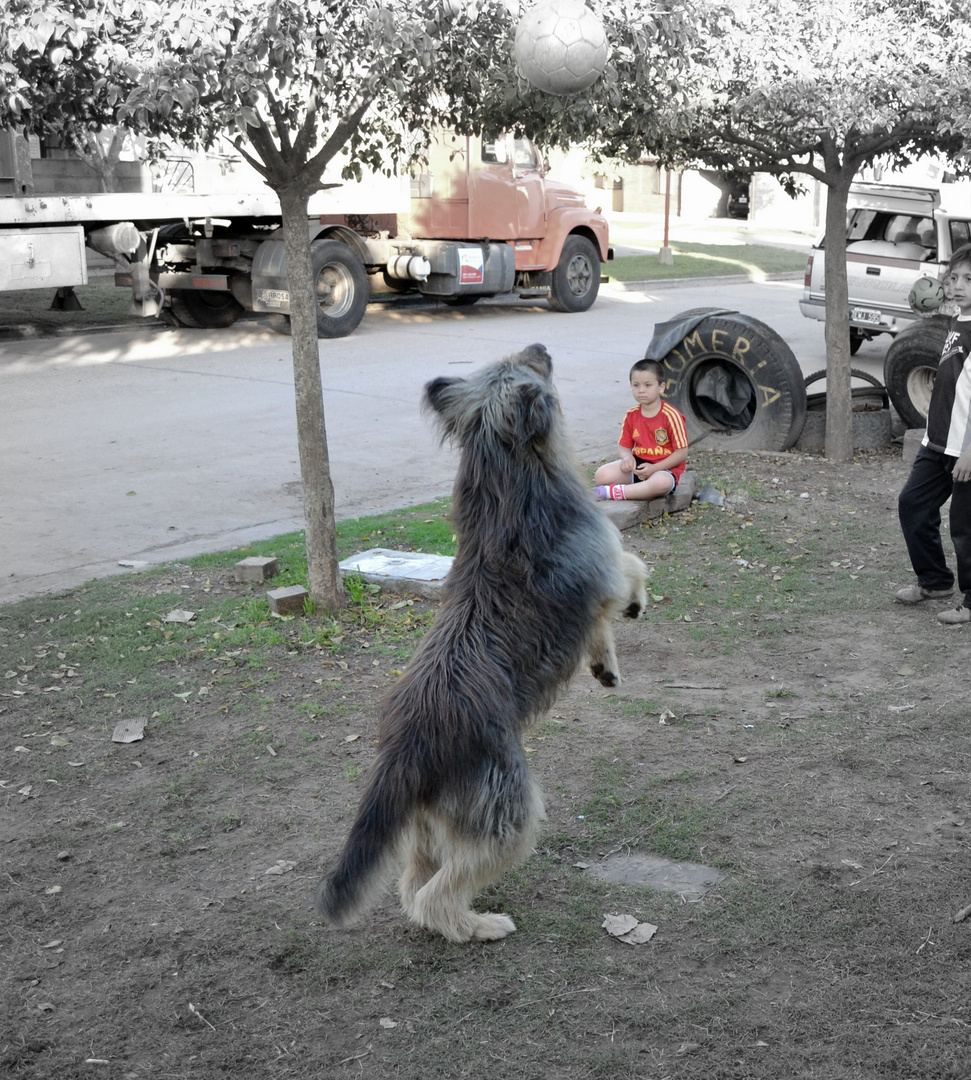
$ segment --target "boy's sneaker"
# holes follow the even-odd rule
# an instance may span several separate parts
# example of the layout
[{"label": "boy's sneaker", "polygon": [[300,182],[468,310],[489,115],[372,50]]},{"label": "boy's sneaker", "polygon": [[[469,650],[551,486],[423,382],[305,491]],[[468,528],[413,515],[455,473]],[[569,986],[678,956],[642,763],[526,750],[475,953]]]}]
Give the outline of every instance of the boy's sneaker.
[{"label": "boy's sneaker", "polygon": [[943,599],[953,594],[953,587],[942,590],[927,589],[918,585],[913,585],[899,590],[895,595],[896,601],[906,604],[916,604],[928,600]]},{"label": "boy's sneaker", "polygon": [[937,617],[940,622],[946,625],[959,625],[971,622],[971,608],[962,605],[955,609],[949,609],[938,613]]}]

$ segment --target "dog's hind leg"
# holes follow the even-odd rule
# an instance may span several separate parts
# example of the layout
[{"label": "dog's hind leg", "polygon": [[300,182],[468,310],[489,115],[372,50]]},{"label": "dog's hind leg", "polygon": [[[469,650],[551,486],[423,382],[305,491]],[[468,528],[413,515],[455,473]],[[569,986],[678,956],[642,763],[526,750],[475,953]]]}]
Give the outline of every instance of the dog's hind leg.
[{"label": "dog's hind leg", "polygon": [[414,895],[407,912],[414,922],[455,942],[499,940],[516,930],[515,922],[505,914],[475,912],[471,905],[475,895],[509,868],[525,860],[532,849],[539,821],[543,815],[542,798],[534,782],[530,780],[527,790],[526,818],[519,829],[506,828],[504,838],[483,839],[460,835],[454,827],[440,821],[435,849],[442,857],[440,868]]},{"label": "dog's hind leg", "polygon": [[417,894],[440,869],[440,865],[433,855],[432,838],[428,823],[423,813],[418,813],[410,835],[404,843],[404,853],[406,861],[405,869],[399,883],[399,893],[404,912],[415,921],[421,921],[415,917],[415,898]]}]

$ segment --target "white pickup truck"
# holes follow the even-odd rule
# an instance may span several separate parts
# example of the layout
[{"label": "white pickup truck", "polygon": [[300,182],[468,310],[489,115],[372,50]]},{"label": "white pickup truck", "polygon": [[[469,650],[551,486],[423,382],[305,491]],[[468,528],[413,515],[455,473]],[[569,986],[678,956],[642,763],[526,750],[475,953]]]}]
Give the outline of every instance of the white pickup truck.
[{"label": "white pickup truck", "polygon": [[[884,333],[894,336],[884,363],[884,381],[891,400],[901,417],[912,427],[923,427],[947,320],[940,316],[920,317],[911,308],[907,297],[914,282],[922,276],[939,277],[953,251],[971,241],[971,206],[953,211],[943,207],[940,190],[875,183],[855,183],[850,190],[847,225],[847,267],[851,353],[855,354],[863,342]],[[808,260],[800,309],[805,316],[825,322],[824,260],[825,252],[822,238],[813,248]]]}]

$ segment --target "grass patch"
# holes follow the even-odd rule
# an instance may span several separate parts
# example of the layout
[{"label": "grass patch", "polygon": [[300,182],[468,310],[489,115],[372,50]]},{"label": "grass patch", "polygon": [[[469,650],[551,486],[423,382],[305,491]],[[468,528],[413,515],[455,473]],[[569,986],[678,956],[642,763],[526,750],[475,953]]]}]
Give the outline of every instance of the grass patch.
[{"label": "grass patch", "polygon": [[[0,1067],[10,1078],[82,1076],[92,1057],[122,1075],[144,1068],[183,1079],[271,1075],[281,1080],[361,1076],[581,1080],[653,1076],[693,1080],[777,1080],[781,1077],[952,1080],[969,1075],[971,944],[960,910],[970,840],[963,808],[970,765],[964,685],[967,636],[936,627],[933,612],[889,603],[908,567],[886,524],[898,467],[879,460],[832,467],[801,455],[733,456],[696,452],[691,467],[729,496],[726,510],[702,505],[624,536],[653,566],[651,610],[643,622],[617,622],[624,683],[613,693],[581,675],[525,743],[550,815],[534,856],[482,892],[477,907],[513,916],[520,932],[498,943],[455,946],[403,921],[390,895],[357,928],[332,932],[312,921],[312,890],[345,836],[375,750],[381,702],[433,614],[434,605],[352,584],[350,606],[338,616],[270,617],[260,587],[232,583],[231,566],[244,554],[276,554],[284,580],[305,583],[300,534],[0,608],[0,752],[6,872],[0,903],[6,1037],[0,1040]],[[629,849],[717,867],[727,876],[696,903],[656,890],[596,880],[580,866]],[[342,524],[343,548],[449,545],[445,503]],[[600,929],[605,913],[624,913],[660,927],[649,944],[633,948]],[[109,735],[119,719],[146,718],[144,741],[115,745]],[[164,621],[174,607],[196,612],[188,625]]]},{"label": "grass patch", "polygon": [[674,258],[673,265],[660,264],[656,253],[620,257],[607,264],[607,271],[611,279],[622,282],[648,281],[667,279],[744,275],[763,281],[769,274],[804,271],[808,254],[788,249],[756,244],[724,245],[681,242],[673,242],[671,246]]}]

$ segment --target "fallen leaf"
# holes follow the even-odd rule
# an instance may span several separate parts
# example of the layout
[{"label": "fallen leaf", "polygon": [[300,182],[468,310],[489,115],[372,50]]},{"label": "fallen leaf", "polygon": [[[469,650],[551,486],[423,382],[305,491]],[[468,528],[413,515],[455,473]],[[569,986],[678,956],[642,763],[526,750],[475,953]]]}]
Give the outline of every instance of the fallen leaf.
[{"label": "fallen leaf", "polygon": [[112,742],[126,744],[143,739],[146,720],[136,718],[118,722],[115,727],[112,734]]},{"label": "fallen leaf", "polygon": [[291,871],[295,868],[296,864],[295,862],[284,860],[278,860],[275,864],[266,870],[264,874],[271,875],[281,875]]},{"label": "fallen leaf", "polygon": [[190,622],[196,617],[194,612],[176,609],[167,614],[163,620],[164,622],[177,623],[186,623]]},{"label": "fallen leaf", "polygon": [[384,1017],[379,1020],[379,1024],[382,1028],[387,1029],[392,1029],[398,1026],[397,1022],[387,1017]]},{"label": "fallen leaf", "polygon": [[633,945],[646,943],[656,934],[658,927],[653,924],[640,922],[631,915],[617,915],[605,914],[602,926],[607,932],[625,943]]}]

